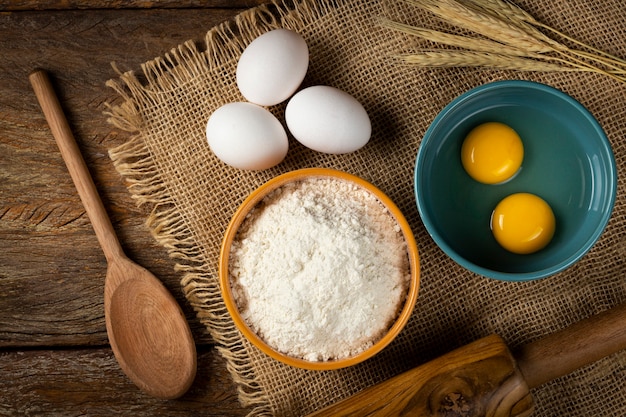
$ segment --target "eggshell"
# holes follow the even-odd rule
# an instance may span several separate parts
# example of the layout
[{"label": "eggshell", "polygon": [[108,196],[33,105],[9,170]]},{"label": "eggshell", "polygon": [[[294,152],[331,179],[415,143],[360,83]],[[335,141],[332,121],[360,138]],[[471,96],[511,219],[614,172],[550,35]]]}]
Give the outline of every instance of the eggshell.
[{"label": "eggshell", "polygon": [[276,117],[266,109],[252,103],[234,102],[225,105],[216,110],[209,118],[206,128],[206,134],[209,146],[216,156],[225,163],[239,169],[250,170],[263,170],[276,165],[284,159],[288,150],[288,141],[286,131]]},{"label": "eggshell", "polygon": [[309,60],[309,51],[305,40],[301,35],[293,31],[285,29],[277,29],[265,33],[252,41],[244,50],[238,62],[236,73],[236,81],[241,94],[249,101],[264,106],[271,106],[282,102],[289,98],[295,92],[302,82],[307,72]]},{"label": "eggshell", "polygon": [[305,146],[320,152],[335,154],[341,154],[355,151],[366,145],[371,135],[371,122],[365,109],[355,98],[339,89],[328,86],[313,86],[302,90],[293,96],[286,107],[285,116],[287,126],[292,135]]}]

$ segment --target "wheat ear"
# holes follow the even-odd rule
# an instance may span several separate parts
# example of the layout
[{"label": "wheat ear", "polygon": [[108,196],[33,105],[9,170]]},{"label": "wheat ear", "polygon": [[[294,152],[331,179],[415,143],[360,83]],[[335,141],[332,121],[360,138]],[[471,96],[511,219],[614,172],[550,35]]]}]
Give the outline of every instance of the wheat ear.
[{"label": "wheat ear", "polygon": [[484,36],[501,43],[505,44],[518,46],[522,49],[538,53],[545,53],[553,51],[553,48],[540,41],[515,25],[497,18],[490,14],[484,13],[453,0],[406,0],[410,3],[432,13],[443,20],[452,21],[458,26]]},{"label": "wheat ear", "polygon": [[424,67],[437,67],[441,68],[460,67],[479,67],[504,70],[531,71],[560,72],[579,72],[588,71],[587,69],[567,67],[551,63],[538,61],[522,57],[516,57],[494,53],[480,53],[469,51],[456,51],[445,50],[441,51],[421,51],[420,53],[404,55],[399,57],[405,62],[411,64],[417,64]]}]

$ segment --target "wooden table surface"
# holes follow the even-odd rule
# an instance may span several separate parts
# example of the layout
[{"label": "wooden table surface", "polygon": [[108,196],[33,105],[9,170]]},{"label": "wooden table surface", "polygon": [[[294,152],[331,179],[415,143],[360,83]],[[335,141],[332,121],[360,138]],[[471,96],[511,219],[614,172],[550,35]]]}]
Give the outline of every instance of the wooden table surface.
[{"label": "wooden table surface", "polygon": [[[106,150],[127,140],[126,134],[116,131],[106,122],[105,103],[119,98],[104,82],[117,76],[110,63],[115,61],[121,70],[140,70],[140,64],[168,52],[172,48],[190,39],[201,42],[210,28],[259,3],[254,0],[160,0],[68,0],[3,1],[0,8],[0,416],[121,416],[244,416],[248,411],[239,405],[236,389],[222,359],[185,299],[179,285],[180,274],[176,273],[165,249],[157,245],[144,223],[149,208],[138,208],[110,160]],[[191,325],[198,349],[198,375],[189,392],[179,400],[156,400],[140,392],[122,373],[108,344],[103,310],[103,288],[106,271],[106,261],[27,78],[36,66],[48,70],[82,151],[126,253],[160,278],[180,302]]]}]

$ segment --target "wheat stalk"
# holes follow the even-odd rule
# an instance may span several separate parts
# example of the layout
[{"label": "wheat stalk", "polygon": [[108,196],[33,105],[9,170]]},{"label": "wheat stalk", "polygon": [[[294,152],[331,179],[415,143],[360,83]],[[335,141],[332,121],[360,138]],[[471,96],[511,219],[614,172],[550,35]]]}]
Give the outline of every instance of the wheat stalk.
[{"label": "wheat stalk", "polygon": [[567,49],[571,52],[577,55],[597,62],[615,69],[619,69],[623,72],[626,65],[626,60],[620,58],[577,40],[547,25],[537,22],[535,25],[544,29],[550,31],[558,36],[591,52],[586,52],[581,50]]},{"label": "wheat stalk", "polygon": [[[569,61],[555,57],[551,57],[539,54],[527,52],[516,47],[506,45],[489,40],[456,35],[425,28],[418,27],[396,22],[386,19],[379,19],[382,25],[400,32],[416,36],[429,41],[461,49],[465,49],[474,52],[482,52],[486,54],[493,54],[501,58],[508,57],[525,57],[534,59],[540,61],[542,60],[547,61],[557,62],[563,65],[572,65]],[[557,67],[547,65],[543,68],[555,68]],[[572,66],[574,70],[582,69],[577,66]],[[445,58],[445,53],[440,56]],[[530,61],[527,63],[534,62],[538,61]],[[529,64],[524,67],[530,67]],[[406,57],[411,55],[404,55]]]},{"label": "wheat stalk", "polygon": [[447,20],[454,23],[459,27],[466,29],[501,43],[505,44],[516,45],[522,49],[538,53],[542,53],[551,52],[553,49],[517,26],[471,7],[454,0],[407,0],[407,2],[414,5],[422,8],[434,14],[443,20]]},{"label": "wheat stalk", "polygon": [[436,30],[413,26],[381,18],[380,23],[388,28],[424,39],[432,42],[454,47],[476,51],[487,52],[492,52],[496,50],[501,54],[516,56],[526,56],[528,53],[524,50],[506,45],[487,39],[480,39],[446,33]]},{"label": "wheat stalk", "polygon": [[[626,83],[626,60],[619,58],[578,41],[538,21],[530,14],[507,0],[404,0],[410,4],[419,7],[460,28],[475,33],[479,37],[455,35],[431,29],[416,27],[388,20],[382,20],[382,25],[392,29],[458,49],[454,50],[423,51],[401,57],[406,62],[431,67],[469,66],[528,71],[581,71],[599,73],[610,77],[620,82]],[[543,33],[540,28],[582,48],[582,50],[571,48]]]},{"label": "wheat stalk", "polygon": [[[474,0],[473,4],[477,7],[509,21],[532,28],[533,35],[554,46],[558,51],[566,51],[583,58],[590,59],[607,66],[615,69],[622,73],[624,72],[623,66],[626,65],[626,60],[617,57],[579,41],[537,20],[530,14],[519,7],[505,0]],[[538,28],[546,30],[569,42],[591,51],[591,53],[579,50],[571,49],[543,34]]]},{"label": "wheat stalk", "polygon": [[464,2],[465,6],[469,7],[490,15],[494,18],[509,22],[509,24],[516,26],[525,32],[530,36],[557,50],[564,50],[568,48],[546,35],[538,29],[538,22],[534,17],[524,10],[513,4],[504,0],[472,0],[474,1]]},{"label": "wheat stalk", "polygon": [[517,24],[526,23],[533,24],[537,22],[533,16],[524,10],[509,2],[504,0],[475,0],[469,2],[470,6],[476,7],[493,14],[501,18],[508,20]]},{"label": "wheat stalk", "polygon": [[436,51],[422,51],[416,54],[411,54],[400,56],[403,61],[410,64],[416,64],[426,67],[481,67],[506,70],[535,71],[560,72],[561,71],[585,71],[584,69],[578,68],[570,68],[564,66],[517,56],[504,55],[496,53],[465,51],[438,50]]}]

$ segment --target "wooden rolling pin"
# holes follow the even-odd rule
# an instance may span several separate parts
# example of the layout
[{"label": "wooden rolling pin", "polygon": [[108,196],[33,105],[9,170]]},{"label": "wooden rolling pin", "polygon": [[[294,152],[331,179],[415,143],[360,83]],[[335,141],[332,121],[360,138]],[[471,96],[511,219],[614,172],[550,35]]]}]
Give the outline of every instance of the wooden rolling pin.
[{"label": "wooden rolling pin", "polygon": [[492,335],[479,340],[365,390],[338,403],[325,408],[308,416],[353,416],[480,417],[523,417],[532,415],[533,407],[530,389],[626,348],[626,303],[596,316],[588,318],[565,329],[522,347],[513,354],[498,335]]}]

